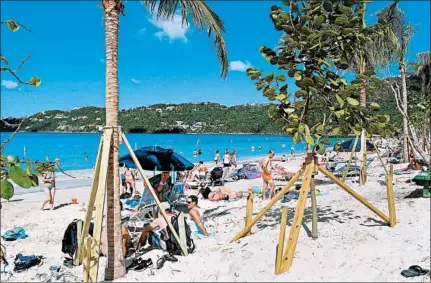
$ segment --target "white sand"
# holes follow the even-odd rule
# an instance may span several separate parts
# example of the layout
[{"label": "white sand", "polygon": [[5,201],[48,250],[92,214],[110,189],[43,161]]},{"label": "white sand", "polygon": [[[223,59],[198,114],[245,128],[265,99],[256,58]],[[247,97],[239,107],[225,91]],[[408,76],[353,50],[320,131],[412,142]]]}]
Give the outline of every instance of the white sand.
[{"label": "white sand", "polygon": [[[414,264],[430,269],[430,199],[420,198],[404,198],[418,187],[414,185],[397,182],[398,179],[405,179],[414,175],[395,175],[396,208],[398,223],[395,228],[390,228],[369,210],[341,189],[320,174],[316,178],[317,188],[326,195],[318,196],[318,226],[319,238],[313,241],[308,234],[311,229],[311,218],[310,199],[308,201],[293,264],[289,272],[279,276],[274,275],[275,254],[281,218],[280,205],[276,204],[255,227],[252,235],[230,245],[230,241],[244,226],[246,199],[228,202],[211,202],[202,200],[199,205],[212,210],[206,223],[210,231],[217,231],[215,236],[203,239],[194,239],[197,246],[196,252],[186,257],[178,257],[179,261],[175,263],[167,262],[162,269],[148,269],[140,273],[132,271],[118,281],[281,281],[385,281],[430,282],[430,276],[424,276],[408,279],[401,276],[400,271]],[[45,258],[41,266],[32,268],[25,272],[8,275],[2,274],[1,281],[41,281],[36,277],[36,273],[49,273],[49,266],[55,264],[62,265],[64,256],[61,252],[61,241],[67,225],[75,218],[83,218],[85,211],[80,211],[81,205],[69,205],[72,197],[78,198],[79,202],[87,201],[89,190],[89,186],[57,191],[56,205],[61,207],[53,211],[40,211],[39,207],[43,197],[43,192],[15,196],[12,202],[2,202],[1,219],[1,229],[21,226],[31,235],[26,239],[6,243],[8,260],[12,262],[17,253],[43,255]],[[374,167],[369,170],[369,184],[360,188],[357,183],[348,182],[348,184],[386,214],[388,214],[386,192],[382,167]],[[261,179],[245,180],[226,184],[229,188],[245,190],[250,185],[261,184]],[[289,202],[288,233],[290,228],[296,200]],[[82,266],[69,269],[63,266],[62,269],[68,271],[82,279]],[[267,202],[255,197],[254,210],[255,215]],[[152,251],[143,257],[151,257],[156,262],[159,251]],[[292,171],[298,167],[299,159],[286,166]],[[103,268],[106,259],[101,257],[101,267],[100,278],[103,278]],[[66,280],[74,280],[70,276]]]}]

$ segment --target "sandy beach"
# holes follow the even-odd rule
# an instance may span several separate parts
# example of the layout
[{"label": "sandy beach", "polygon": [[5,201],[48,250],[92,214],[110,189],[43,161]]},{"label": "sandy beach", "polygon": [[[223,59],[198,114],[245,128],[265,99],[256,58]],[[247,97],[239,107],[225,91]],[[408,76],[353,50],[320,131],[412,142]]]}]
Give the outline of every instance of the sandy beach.
[{"label": "sandy beach", "polygon": [[[391,228],[368,209],[330,181],[321,174],[316,175],[316,185],[322,194],[317,198],[318,208],[318,240],[311,239],[311,202],[308,198],[303,222],[292,267],[289,272],[278,276],[274,275],[275,256],[281,217],[280,203],[276,204],[254,227],[251,235],[231,244],[230,240],[244,227],[246,199],[214,202],[201,199],[199,205],[207,210],[205,214],[206,226],[216,235],[202,239],[195,239],[196,251],[187,257],[179,257],[176,263],[167,262],[161,270],[150,268],[141,272],[130,271],[118,282],[151,281],[188,281],[263,281],[267,282],[308,281],[375,281],[430,282],[429,275],[406,279],[399,274],[403,270],[414,264],[430,269],[430,198],[405,198],[420,187],[400,181],[414,177],[414,174],[394,175],[395,202],[398,222],[395,228]],[[26,239],[3,243],[7,249],[7,260],[12,263],[17,253],[43,255],[43,264],[21,273],[9,274],[2,273],[2,281],[8,282],[29,281],[41,281],[39,274],[50,274],[49,266],[62,264],[61,273],[71,274],[59,280],[82,281],[82,265],[70,269],[62,265],[65,256],[61,251],[61,243],[66,226],[75,218],[84,218],[85,212],[83,208],[89,193],[89,185],[73,187],[69,185],[69,189],[58,189],[56,196],[56,210],[40,211],[39,207],[44,196],[42,192],[15,195],[10,202],[2,201],[1,220],[1,230],[22,226],[30,236]],[[384,171],[378,161],[370,165],[367,185],[360,187],[357,182],[347,181],[349,185],[387,215],[388,211]],[[227,187],[237,190],[245,190],[252,185],[261,185],[261,178],[226,183]],[[302,159],[282,163],[290,171],[298,170]],[[292,221],[296,200],[291,200],[288,204],[289,209],[287,234]],[[254,203],[254,214],[258,213],[268,201],[256,197]],[[70,173],[84,180],[91,180],[91,170]],[[156,262],[162,251],[151,251],[143,256]],[[99,276],[102,280],[106,258],[102,257]],[[77,198],[79,203],[71,205],[71,197]],[[64,181],[75,182],[80,179],[69,179],[62,177]],[[138,189],[142,189],[142,182],[138,181]],[[277,187],[281,187],[283,182],[277,181]]]}]

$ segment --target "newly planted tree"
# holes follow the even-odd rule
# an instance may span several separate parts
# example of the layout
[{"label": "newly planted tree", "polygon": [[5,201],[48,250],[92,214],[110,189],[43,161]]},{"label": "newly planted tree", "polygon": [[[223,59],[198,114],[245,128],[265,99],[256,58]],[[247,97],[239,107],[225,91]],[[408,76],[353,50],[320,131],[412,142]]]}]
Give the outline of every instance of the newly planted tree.
[{"label": "newly planted tree", "polygon": [[[122,249],[121,223],[120,210],[120,195],[119,191],[120,185],[118,159],[119,135],[118,128],[118,49],[119,15],[123,14],[124,6],[121,0],[102,0],[102,6],[104,11],[105,33],[106,63],[106,126],[114,128],[113,139],[111,146],[108,169],[107,190],[107,207],[108,255],[108,263],[105,272],[105,279],[110,280],[121,277],[126,273]],[[149,10],[151,14],[156,11],[157,18],[164,20],[172,20],[179,10],[184,24],[188,24],[188,19],[191,18],[196,26],[201,30],[208,29],[208,36],[215,35],[215,44],[218,49],[217,55],[222,65],[221,77],[226,77],[228,68],[228,63],[225,45],[222,34],[224,31],[223,21],[202,1],[195,1],[163,0],[161,1],[141,1]]]},{"label": "newly planted tree", "polygon": [[[389,115],[376,115],[374,111],[379,109],[379,105],[371,102],[369,109],[360,103],[360,90],[364,84],[371,85],[376,81],[374,68],[370,65],[350,82],[341,76],[338,71],[350,69],[353,56],[357,56],[357,46],[367,46],[382,26],[378,24],[367,27],[364,22],[365,5],[363,2],[343,0],[323,1],[283,1],[286,6],[285,11],[282,7],[272,6],[270,16],[277,31],[282,31],[281,42],[276,51],[263,45],[259,52],[273,65],[278,65],[279,74],[270,73],[265,75],[257,69],[247,69],[247,75],[256,82],[256,87],[270,100],[280,102],[269,110],[269,114],[280,124],[284,124],[283,131],[293,137],[295,144],[305,139],[310,151],[324,150],[324,146],[329,144],[327,137],[331,135],[350,134],[361,135],[361,130],[365,129],[368,135],[375,134],[385,135],[392,132],[393,128],[389,123],[390,119]],[[285,73],[294,80],[299,89],[294,94],[296,103],[288,93]]]}]

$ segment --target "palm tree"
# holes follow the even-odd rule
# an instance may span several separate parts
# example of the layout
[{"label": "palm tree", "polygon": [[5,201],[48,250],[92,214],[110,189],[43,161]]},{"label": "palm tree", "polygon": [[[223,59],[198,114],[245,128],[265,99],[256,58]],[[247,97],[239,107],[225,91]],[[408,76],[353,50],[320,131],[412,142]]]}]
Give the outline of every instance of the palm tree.
[{"label": "palm tree", "polygon": [[[380,21],[384,22],[388,26],[387,33],[389,36],[391,42],[396,43],[397,48],[394,49],[394,54],[398,60],[398,64],[400,73],[401,81],[402,103],[403,112],[408,113],[407,107],[408,109],[406,74],[406,58],[408,47],[414,33],[414,26],[409,24],[406,19],[405,13],[398,7],[399,0],[397,0],[385,8],[377,12],[376,14]],[[408,120],[405,116],[403,119],[403,155],[405,163],[409,161],[408,141],[409,129]]]},{"label": "palm tree", "polygon": [[[120,13],[123,13],[124,6],[121,0],[102,0],[102,7],[104,10],[105,34],[106,62],[106,126],[114,128],[113,140],[111,147],[111,154],[109,160],[107,186],[107,221],[108,243],[108,261],[105,273],[106,280],[112,280],[124,276],[125,272],[124,258],[122,252],[121,217],[119,204],[120,200],[119,195],[119,183],[118,153],[119,141],[118,120],[118,47],[119,17]],[[160,0],[162,1],[143,1],[144,6],[148,8],[151,14],[157,12],[157,19],[171,20],[175,15],[178,8],[181,13],[183,24],[188,24],[188,18],[191,17],[195,25],[202,30],[207,26],[209,36],[215,34],[215,44],[217,47],[217,56],[222,66],[221,77],[226,78],[228,69],[228,62],[226,48],[222,33],[225,31],[223,23],[217,14],[215,13],[202,1]]]}]

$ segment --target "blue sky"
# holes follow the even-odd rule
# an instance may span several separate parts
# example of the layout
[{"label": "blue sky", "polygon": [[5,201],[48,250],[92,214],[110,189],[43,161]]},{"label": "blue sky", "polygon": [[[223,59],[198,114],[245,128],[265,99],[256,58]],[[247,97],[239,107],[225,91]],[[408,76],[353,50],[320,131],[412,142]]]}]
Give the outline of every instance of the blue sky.
[{"label": "blue sky", "polygon": [[[262,57],[257,49],[262,45],[275,46],[281,33],[276,32],[269,17],[270,5],[281,5],[281,1],[207,1],[213,9],[224,20],[227,31],[225,37],[231,69],[226,80],[219,78],[220,70],[212,40],[207,38],[206,32],[201,32],[192,26],[182,28],[179,19],[169,22],[160,22],[150,17],[139,1],[126,1],[125,17],[120,17],[119,61],[120,108],[128,108],[157,103],[173,103],[207,101],[219,102],[228,105],[262,102],[268,102],[256,89],[244,72],[247,65],[270,71],[271,67]],[[1,51],[13,68],[28,54],[32,55],[30,59],[18,73],[24,80],[36,75],[42,79],[42,85],[38,88],[16,84],[11,76],[2,72],[1,77],[1,117],[29,115],[44,110],[54,109],[69,110],[75,107],[90,106],[104,106],[105,67],[104,62],[104,29],[100,1],[85,2],[47,1],[1,1],[1,20],[14,19],[33,29],[31,34],[22,29],[13,34],[3,24],[1,28]],[[430,50],[430,1],[402,1],[400,6],[405,11],[410,22],[418,25],[409,53],[409,59],[414,59],[416,52]],[[389,4],[389,1],[377,1],[367,6],[369,15]]]}]

